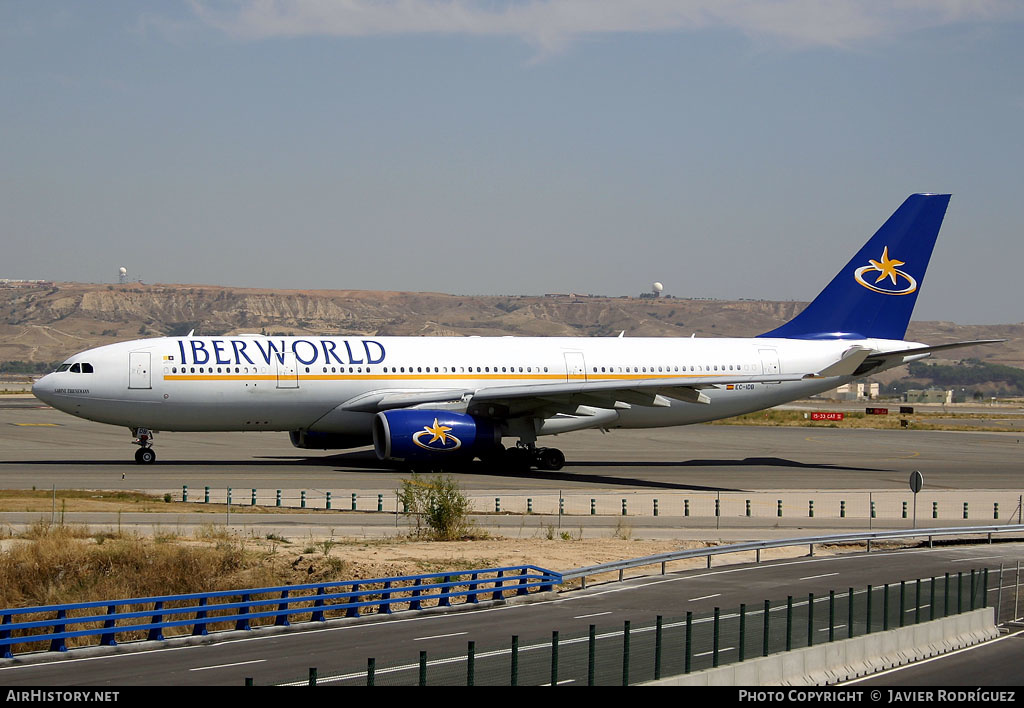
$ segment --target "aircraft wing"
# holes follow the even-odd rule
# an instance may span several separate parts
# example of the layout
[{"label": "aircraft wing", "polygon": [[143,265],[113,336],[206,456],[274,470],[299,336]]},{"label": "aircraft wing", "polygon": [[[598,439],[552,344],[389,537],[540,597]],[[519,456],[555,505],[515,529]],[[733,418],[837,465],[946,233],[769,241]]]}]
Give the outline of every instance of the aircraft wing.
[{"label": "aircraft wing", "polygon": [[385,389],[365,393],[342,404],[341,408],[347,411],[374,412],[432,404],[450,403],[468,405],[468,412],[489,417],[512,417],[526,415],[536,410],[574,410],[580,405],[627,408],[631,405],[666,407],[670,398],[695,403],[706,403],[710,400],[700,393],[701,389],[747,383],[774,383],[803,380],[804,375],[773,375],[769,376],[718,376],[677,378],[559,382],[512,386],[497,386],[474,389],[465,388],[405,390]]},{"label": "aircraft wing", "polygon": [[465,388],[397,390],[385,389],[365,393],[342,404],[342,410],[373,413],[430,404],[451,404],[458,407],[465,406],[469,414],[487,417],[509,418],[530,415],[551,415],[558,412],[573,412],[580,406],[626,409],[634,405],[660,407],[671,406],[669,399],[704,405],[711,401],[701,390],[733,385],[790,382],[813,378],[850,375],[871,352],[861,347],[852,347],[841,359],[817,373],[807,374],[746,375],[559,382],[511,386],[494,386],[475,389]]},{"label": "aircraft wing", "polygon": [[448,402],[455,403],[464,402],[466,398],[474,393],[474,389],[459,388],[424,390],[426,389],[408,390],[383,389],[362,394],[345,402],[341,407],[344,411],[365,412],[375,413],[388,410],[413,407],[425,404],[439,404]]},{"label": "aircraft wing", "polygon": [[750,383],[772,383],[801,380],[803,375],[776,375],[772,376],[732,376],[681,378],[560,382],[520,386],[505,386],[489,387],[477,390],[469,400],[468,413],[484,416],[515,417],[542,411],[548,414],[556,412],[573,412],[581,405],[602,408],[628,408],[633,405],[663,407],[670,406],[669,398],[692,403],[707,403],[711,402],[700,390],[733,384]]}]

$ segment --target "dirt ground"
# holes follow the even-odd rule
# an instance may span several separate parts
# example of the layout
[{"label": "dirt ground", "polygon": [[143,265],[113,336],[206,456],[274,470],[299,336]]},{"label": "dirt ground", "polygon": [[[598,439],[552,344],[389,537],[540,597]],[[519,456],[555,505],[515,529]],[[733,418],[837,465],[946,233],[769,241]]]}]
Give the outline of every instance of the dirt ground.
[{"label": "dirt ground", "polygon": [[[609,538],[508,538],[496,537],[482,540],[443,542],[394,539],[376,540],[354,539],[288,539],[278,542],[267,539],[251,539],[245,542],[248,548],[271,551],[281,565],[289,565],[296,572],[319,577],[339,572],[346,579],[379,578],[435,572],[531,565],[558,572],[622,560],[646,557],[675,551],[706,547],[717,544],[700,541],[668,541]],[[806,556],[808,552],[807,546],[763,550],[760,557],[765,560]],[[754,562],[755,552],[716,556],[712,561],[715,566]],[[675,562],[669,564],[668,571],[706,567],[706,557]],[[661,573],[660,562],[626,572],[626,577]],[[829,555],[843,548],[815,548],[816,555]],[[616,577],[618,572],[589,578],[588,583]]]}]

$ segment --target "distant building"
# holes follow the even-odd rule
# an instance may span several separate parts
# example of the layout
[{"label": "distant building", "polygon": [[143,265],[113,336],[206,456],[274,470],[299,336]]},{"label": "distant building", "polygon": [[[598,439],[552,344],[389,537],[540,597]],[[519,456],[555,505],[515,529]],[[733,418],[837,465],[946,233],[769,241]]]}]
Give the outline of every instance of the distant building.
[{"label": "distant building", "polygon": [[53,286],[53,282],[45,280],[36,280],[14,279],[0,278],[0,287],[28,287]]},{"label": "distant building", "polygon": [[865,383],[861,382],[857,383],[846,384],[837,388],[832,391],[824,393],[821,397],[840,401],[860,401],[874,399],[878,397],[879,393],[879,383]]},{"label": "distant building", "polygon": [[903,395],[903,402],[912,403],[936,403],[947,404],[953,402],[953,391],[934,388],[925,390],[913,389],[906,391]]}]

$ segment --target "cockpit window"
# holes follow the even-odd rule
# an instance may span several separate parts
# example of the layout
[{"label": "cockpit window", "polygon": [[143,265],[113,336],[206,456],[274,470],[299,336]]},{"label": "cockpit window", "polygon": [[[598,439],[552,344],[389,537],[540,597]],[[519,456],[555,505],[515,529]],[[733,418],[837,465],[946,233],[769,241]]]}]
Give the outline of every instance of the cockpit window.
[{"label": "cockpit window", "polygon": [[79,363],[76,363],[71,366],[70,371],[72,373],[79,373],[81,372],[81,368]]},{"label": "cockpit window", "polygon": [[93,373],[93,366],[89,363],[82,363],[81,367],[82,369],[82,373]]},{"label": "cockpit window", "polygon": [[70,368],[71,364],[66,363],[61,365],[60,365],[58,369],[55,371],[59,372],[57,373],[66,371]]}]

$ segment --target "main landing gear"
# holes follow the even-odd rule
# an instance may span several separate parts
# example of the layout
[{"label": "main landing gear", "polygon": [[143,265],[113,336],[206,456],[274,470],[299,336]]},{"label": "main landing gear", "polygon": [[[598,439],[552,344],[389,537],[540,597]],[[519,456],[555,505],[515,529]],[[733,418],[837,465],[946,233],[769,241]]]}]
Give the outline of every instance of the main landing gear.
[{"label": "main landing gear", "polygon": [[135,459],[138,464],[152,464],[156,459],[156,454],[152,447],[152,432],[146,428],[131,429],[134,438],[133,444],[139,445],[139,449],[135,452]]},{"label": "main landing gear", "polygon": [[546,471],[558,471],[565,465],[565,457],[561,450],[554,448],[537,447],[532,443],[525,443],[519,442],[516,447],[505,450],[502,460],[505,467],[512,471],[526,471],[533,467]]}]

